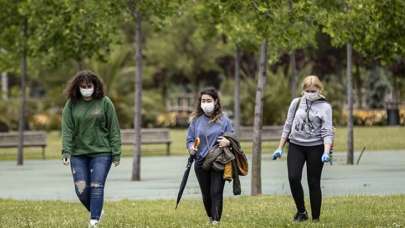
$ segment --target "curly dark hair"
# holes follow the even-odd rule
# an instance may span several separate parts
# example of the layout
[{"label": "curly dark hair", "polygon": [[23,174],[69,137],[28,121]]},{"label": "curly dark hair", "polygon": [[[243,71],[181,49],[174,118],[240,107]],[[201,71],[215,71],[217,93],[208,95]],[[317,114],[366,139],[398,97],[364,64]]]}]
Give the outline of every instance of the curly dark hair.
[{"label": "curly dark hair", "polygon": [[93,99],[100,99],[104,97],[104,85],[102,81],[99,76],[98,76],[93,72],[88,70],[84,70],[76,73],[76,75],[71,79],[66,88],[64,92],[66,96],[74,102],[75,102],[81,98],[82,96],[80,92],[80,85],[83,83],[88,84],[92,83],[94,86],[94,92],[92,96]]},{"label": "curly dark hair", "polygon": [[200,92],[198,101],[196,104],[195,110],[192,114],[192,119],[198,118],[199,117],[204,114],[204,112],[201,107],[201,100],[203,95],[208,95],[212,97],[216,102],[213,114],[211,117],[211,121],[214,122],[215,122],[221,117],[223,113],[222,110],[222,106],[220,100],[220,98],[218,92],[215,88],[209,87],[211,88],[208,88],[204,89]]}]

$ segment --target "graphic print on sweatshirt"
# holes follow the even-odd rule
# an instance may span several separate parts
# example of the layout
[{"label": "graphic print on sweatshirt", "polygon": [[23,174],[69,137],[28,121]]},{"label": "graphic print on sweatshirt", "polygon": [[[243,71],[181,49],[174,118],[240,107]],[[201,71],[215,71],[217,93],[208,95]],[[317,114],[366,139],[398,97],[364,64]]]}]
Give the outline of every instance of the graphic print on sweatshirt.
[{"label": "graphic print on sweatshirt", "polygon": [[317,134],[316,130],[316,126],[322,125],[322,121],[320,112],[317,110],[312,109],[312,104],[310,103],[306,103],[306,101],[302,101],[300,105],[299,110],[297,111],[293,126],[296,133],[306,138],[310,138],[316,135]]}]

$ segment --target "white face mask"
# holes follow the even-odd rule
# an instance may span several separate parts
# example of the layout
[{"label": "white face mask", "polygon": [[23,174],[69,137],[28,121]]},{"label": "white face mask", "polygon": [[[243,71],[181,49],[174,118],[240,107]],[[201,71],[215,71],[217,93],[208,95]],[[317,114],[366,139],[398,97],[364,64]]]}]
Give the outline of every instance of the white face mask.
[{"label": "white face mask", "polygon": [[214,102],[210,102],[208,103],[201,103],[201,108],[204,112],[206,114],[212,114],[214,110],[215,106]]},{"label": "white face mask", "polygon": [[321,98],[320,93],[319,91],[315,92],[305,92],[304,90],[304,95],[303,95],[306,99],[310,101],[314,101]]},{"label": "white face mask", "polygon": [[94,87],[90,88],[86,88],[88,89],[80,88],[80,92],[82,96],[87,98],[92,96],[94,92]]}]

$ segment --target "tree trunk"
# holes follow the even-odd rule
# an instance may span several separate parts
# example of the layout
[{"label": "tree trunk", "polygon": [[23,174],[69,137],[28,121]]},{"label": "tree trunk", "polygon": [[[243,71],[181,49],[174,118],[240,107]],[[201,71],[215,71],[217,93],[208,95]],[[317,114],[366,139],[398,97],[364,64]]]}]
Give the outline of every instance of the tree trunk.
[{"label": "tree trunk", "polygon": [[398,78],[396,72],[392,72],[392,88],[390,92],[390,96],[388,102],[385,102],[386,107],[387,111],[387,122],[389,126],[395,126],[400,124],[400,119],[399,106],[400,98]]},{"label": "tree trunk", "polygon": [[234,107],[234,127],[236,135],[239,136],[240,132],[240,121],[241,117],[240,112],[240,50],[238,46],[236,46],[235,55],[235,80]]},{"label": "tree trunk", "polygon": [[23,24],[22,29],[22,33],[24,41],[24,45],[21,57],[21,77],[20,81],[21,97],[20,99],[21,103],[20,111],[19,124],[19,140],[17,158],[17,165],[23,165],[24,157],[24,137],[25,123],[26,101],[26,89],[27,67],[27,33],[27,23],[28,23],[26,19],[25,18]]},{"label": "tree trunk", "polygon": [[142,34],[141,25],[142,19],[140,11],[135,11],[134,14],[136,22],[135,39],[135,47],[136,51],[135,58],[136,63],[135,86],[135,96],[134,127],[135,133],[133,159],[132,170],[132,174],[131,181],[140,181],[141,171],[141,139],[142,105],[142,72],[143,74],[142,65]]},{"label": "tree trunk", "polygon": [[4,100],[8,100],[8,76],[6,72],[3,72],[1,76],[2,86],[2,99]]},{"label": "tree trunk", "polygon": [[347,44],[347,92],[348,106],[348,122],[347,143],[347,164],[353,164],[354,154],[354,149],[353,144],[354,146],[353,127],[353,98],[352,77],[352,48],[351,43]]},{"label": "tree trunk", "polygon": [[[297,71],[296,63],[295,52],[293,49],[290,54],[290,65],[289,63],[290,71],[290,89],[291,97],[294,98],[297,96],[297,82],[298,78]],[[289,20],[290,24],[294,23],[293,22],[293,14],[292,16],[293,10],[293,4],[292,0],[288,0],[288,4]]]},{"label": "tree trunk", "polygon": [[296,66],[295,51],[293,50],[290,54],[290,75],[291,73],[290,89],[292,98],[295,98],[297,95],[297,82],[298,78]]},{"label": "tree trunk", "polygon": [[194,94],[194,99],[197,103],[198,102],[200,90],[200,83],[198,75],[199,73],[198,66],[194,65],[193,68],[194,69],[195,69],[192,74],[193,75],[194,75],[193,85],[194,87],[194,91],[193,96]]},{"label": "tree trunk", "polygon": [[393,74],[393,80],[392,97],[394,102],[397,103],[399,102],[399,98],[400,96],[399,91],[399,87],[398,78],[397,74],[393,73],[392,76]]},{"label": "tree trunk", "polygon": [[257,87],[256,92],[255,107],[255,111],[253,131],[253,140],[252,163],[252,172],[251,191],[251,195],[258,195],[262,193],[261,186],[261,132],[262,128],[263,106],[263,102],[264,90],[266,83],[267,76],[266,72],[267,68],[267,42],[266,40],[261,43],[260,51],[259,70]]},{"label": "tree trunk", "polygon": [[360,64],[356,64],[355,69],[355,74],[354,81],[356,90],[357,100],[357,108],[359,108],[359,109],[363,108],[363,96],[362,89],[363,85],[361,77],[360,68]]}]

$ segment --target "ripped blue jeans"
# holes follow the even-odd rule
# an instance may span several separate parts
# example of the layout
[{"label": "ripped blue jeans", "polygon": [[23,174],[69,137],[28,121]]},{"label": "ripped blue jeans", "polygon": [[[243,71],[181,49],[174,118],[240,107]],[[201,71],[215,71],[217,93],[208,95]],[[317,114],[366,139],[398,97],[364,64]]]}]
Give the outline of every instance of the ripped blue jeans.
[{"label": "ripped blue jeans", "polygon": [[78,197],[81,202],[91,214],[91,219],[99,220],[103,206],[104,198],[104,187],[106,179],[112,163],[112,156],[110,155],[101,156],[93,157],[84,155],[80,156],[71,156],[71,169],[73,177],[75,188],[76,193]]}]

